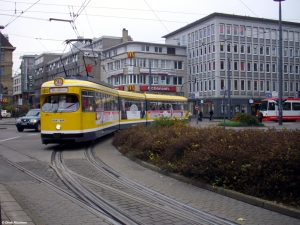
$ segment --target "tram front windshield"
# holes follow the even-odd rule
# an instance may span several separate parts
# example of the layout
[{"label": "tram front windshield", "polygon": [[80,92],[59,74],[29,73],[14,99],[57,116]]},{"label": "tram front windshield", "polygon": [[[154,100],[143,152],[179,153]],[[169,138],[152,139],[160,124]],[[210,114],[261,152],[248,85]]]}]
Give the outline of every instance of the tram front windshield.
[{"label": "tram front windshield", "polygon": [[267,111],[268,107],[268,101],[262,101],[260,106],[260,110],[263,111]]},{"label": "tram front windshield", "polygon": [[73,95],[70,95],[63,94],[59,95],[51,95],[46,98],[42,105],[42,106],[41,110],[44,112],[73,112],[78,110],[79,108],[79,102],[77,96]]}]

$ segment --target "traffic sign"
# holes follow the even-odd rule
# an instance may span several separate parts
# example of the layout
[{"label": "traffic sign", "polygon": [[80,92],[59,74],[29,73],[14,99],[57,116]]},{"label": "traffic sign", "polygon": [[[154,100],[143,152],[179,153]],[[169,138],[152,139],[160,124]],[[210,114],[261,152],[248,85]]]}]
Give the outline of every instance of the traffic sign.
[{"label": "traffic sign", "polygon": [[195,110],[198,110],[199,109],[198,105],[195,105]]}]

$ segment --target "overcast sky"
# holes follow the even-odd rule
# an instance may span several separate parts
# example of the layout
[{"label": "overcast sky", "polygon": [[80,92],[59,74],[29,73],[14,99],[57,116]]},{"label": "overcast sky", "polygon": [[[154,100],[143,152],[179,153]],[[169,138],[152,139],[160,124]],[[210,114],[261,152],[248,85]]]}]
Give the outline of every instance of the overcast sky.
[{"label": "overcast sky", "polygon": [[[163,36],[186,25],[215,12],[279,20],[279,4],[271,0],[160,0],[13,0],[0,0],[0,25],[5,27],[2,31],[3,34],[8,34],[10,43],[16,48],[13,54],[13,76],[17,72],[21,62],[20,56],[39,54],[46,52],[62,53],[68,51],[69,47],[64,44],[65,39],[75,39],[79,35],[85,38],[97,38],[104,35],[122,37],[122,28],[126,28],[134,41],[142,41],[149,42],[164,43]],[[287,0],[282,3],[282,20],[296,22],[300,22],[300,0]],[[76,18],[73,26],[68,22],[49,21],[50,18],[69,20],[74,19],[73,14],[79,14]]]}]

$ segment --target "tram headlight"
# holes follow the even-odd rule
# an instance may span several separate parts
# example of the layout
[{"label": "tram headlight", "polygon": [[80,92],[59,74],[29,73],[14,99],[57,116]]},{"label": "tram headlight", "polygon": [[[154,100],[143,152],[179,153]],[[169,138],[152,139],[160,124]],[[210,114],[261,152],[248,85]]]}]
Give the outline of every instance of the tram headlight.
[{"label": "tram headlight", "polygon": [[57,124],[56,127],[57,130],[60,130],[61,129],[61,125],[59,124]]}]

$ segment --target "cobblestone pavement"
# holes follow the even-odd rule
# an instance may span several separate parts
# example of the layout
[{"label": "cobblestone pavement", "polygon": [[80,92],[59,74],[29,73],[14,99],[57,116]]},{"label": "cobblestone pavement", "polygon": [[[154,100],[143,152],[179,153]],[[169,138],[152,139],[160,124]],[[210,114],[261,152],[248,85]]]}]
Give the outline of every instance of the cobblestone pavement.
[{"label": "cobblestone pavement", "polygon": [[[99,146],[97,146],[96,153],[105,163],[124,175],[161,193],[191,206],[213,214],[240,224],[259,225],[265,225],[300,224],[300,219],[288,216],[243,202],[178,180],[161,174],[138,164],[123,156],[110,144],[111,140],[107,139]],[[27,181],[22,180],[13,182],[4,182],[0,180],[0,190],[1,218],[3,222],[7,224],[13,221],[28,225],[39,224],[109,224],[91,212],[84,209],[74,201],[67,197],[57,193],[45,184],[31,180]],[[284,128],[291,129],[300,129],[300,122],[290,123],[284,123],[281,126],[273,122],[266,122],[264,128],[257,129],[266,129],[271,128],[280,129]],[[216,119],[212,122],[206,121],[196,123],[195,119],[191,122],[191,126],[215,126],[222,119]],[[42,167],[40,173],[44,175],[45,179],[53,180],[57,179],[52,174],[48,174],[46,168]],[[10,124],[14,125],[14,118],[10,119],[5,119],[0,120],[0,126],[3,124]],[[22,166],[29,168],[32,163],[23,163]],[[295,214],[300,215],[299,210],[295,210]],[[36,163],[37,171],[40,167]],[[161,224],[158,219],[156,224]]]}]

